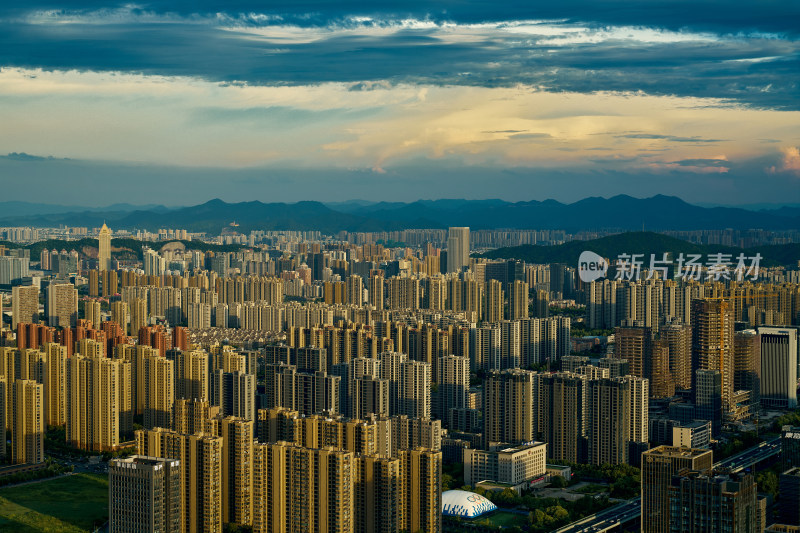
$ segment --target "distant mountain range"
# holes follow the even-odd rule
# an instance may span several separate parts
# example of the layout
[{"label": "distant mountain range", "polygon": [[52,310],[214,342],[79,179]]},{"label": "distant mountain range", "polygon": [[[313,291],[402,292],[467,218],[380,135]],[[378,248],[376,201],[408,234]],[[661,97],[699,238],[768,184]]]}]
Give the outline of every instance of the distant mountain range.
[{"label": "distant mountain range", "polygon": [[586,241],[573,241],[554,246],[528,245],[500,248],[479,255],[491,259],[516,259],[535,264],[562,263],[576,267],[580,254],[584,251],[589,250],[613,261],[622,254],[643,254],[643,259],[648,265],[652,253],[659,261],[666,252],[674,259],[680,254],[701,254],[703,263],[709,254],[721,253],[730,255],[734,265],[738,254],[743,253],[749,258],[761,253],[762,258],[760,266],[787,266],[795,268],[800,257],[800,244],[768,245],[745,249],[719,245],[699,245],[664,235],[650,232],[629,232]]},{"label": "distant mountain range", "polygon": [[0,216],[4,219],[11,217],[28,217],[38,215],[67,214],[75,214],[87,212],[99,212],[124,213],[139,210],[147,210],[157,212],[164,212],[170,209],[162,205],[153,204],[141,205],[135,205],[124,203],[118,203],[102,207],[80,206],[48,204],[17,201],[5,201],[0,203]]},{"label": "distant mountain range", "polygon": [[384,231],[414,228],[446,228],[450,226],[468,226],[474,229],[561,229],[569,231],[612,229],[619,230],[642,230],[751,229],[755,228],[773,230],[800,229],[800,209],[793,207],[757,211],[730,207],[702,207],[690,204],[676,197],[660,195],[642,199],[620,195],[607,199],[594,196],[568,205],[554,200],[510,202],[499,200],[422,200],[410,203],[354,201],[328,204],[310,201],[292,203],[265,203],[258,201],[230,203],[217,199],[195,206],[169,209],[163,206],[133,206],[122,204],[96,210],[81,208],[64,211],[52,206],[14,202],[0,203],[0,226],[27,226],[44,227],[60,225],[98,227],[104,222],[114,229],[142,229],[179,228],[216,234],[235,220],[243,234],[253,230],[318,230],[328,233],[340,231]]}]

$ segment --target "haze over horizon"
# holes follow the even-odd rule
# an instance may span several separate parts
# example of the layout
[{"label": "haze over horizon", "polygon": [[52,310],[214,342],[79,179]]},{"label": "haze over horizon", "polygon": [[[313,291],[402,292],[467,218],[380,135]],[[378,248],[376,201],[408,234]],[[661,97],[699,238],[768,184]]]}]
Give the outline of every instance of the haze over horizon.
[{"label": "haze over horizon", "polygon": [[267,2],[152,2],[133,4],[80,0],[57,4],[38,0],[21,7],[0,6],[0,109],[6,126],[0,132],[0,166],[5,199],[84,205],[88,194],[99,205],[115,203],[193,205],[218,196],[226,201],[409,201],[431,198],[576,201],[591,196],[674,194],[691,203],[733,205],[800,201],[800,80],[799,7],[785,2],[590,2],[574,1],[546,7],[527,3],[391,2],[366,8],[356,3],[301,2],[289,7]]}]

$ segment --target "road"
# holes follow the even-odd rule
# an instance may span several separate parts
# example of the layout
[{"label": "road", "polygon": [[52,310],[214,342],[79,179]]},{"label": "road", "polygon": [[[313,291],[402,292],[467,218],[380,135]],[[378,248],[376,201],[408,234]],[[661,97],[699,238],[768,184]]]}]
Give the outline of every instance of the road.
[{"label": "road", "polygon": [[[557,530],[556,533],[600,533],[613,530],[620,526],[639,518],[641,514],[641,498],[635,498],[590,516],[574,522]],[[751,467],[760,462],[777,455],[780,451],[780,437],[774,437],[722,461],[714,463],[714,468],[727,468],[736,473]]]}]

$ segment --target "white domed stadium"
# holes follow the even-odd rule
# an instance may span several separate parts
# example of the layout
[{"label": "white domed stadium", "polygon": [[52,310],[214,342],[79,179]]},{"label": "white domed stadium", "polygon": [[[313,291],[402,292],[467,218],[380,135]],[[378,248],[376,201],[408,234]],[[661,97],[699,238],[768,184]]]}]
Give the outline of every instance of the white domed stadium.
[{"label": "white domed stadium", "polygon": [[497,506],[481,495],[471,492],[459,490],[450,490],[442,493],[442,512],[444,516],[455,516],[468,519],[474,518],[497,509]]}]

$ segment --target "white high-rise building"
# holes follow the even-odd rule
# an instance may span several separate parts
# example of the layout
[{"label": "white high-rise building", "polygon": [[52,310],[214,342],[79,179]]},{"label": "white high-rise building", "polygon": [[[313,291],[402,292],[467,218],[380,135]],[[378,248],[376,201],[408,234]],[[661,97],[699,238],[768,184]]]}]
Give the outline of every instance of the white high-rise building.
[{"label": "white high-rise building", "polygon": [[469,252],[470,248],[469,231],[469,227],[449,227],[449,235],[447,243],[447,272],[458,272],[464,267],[469,265]]}]

